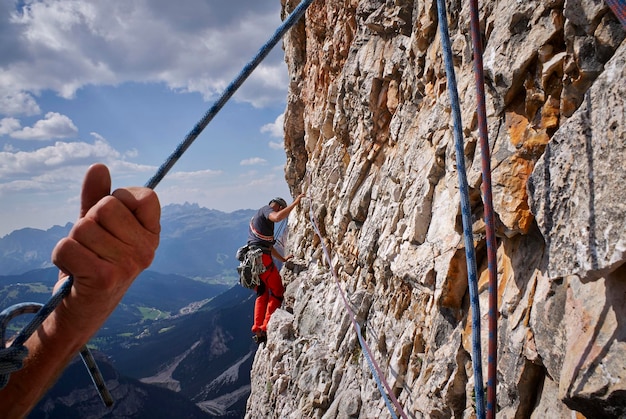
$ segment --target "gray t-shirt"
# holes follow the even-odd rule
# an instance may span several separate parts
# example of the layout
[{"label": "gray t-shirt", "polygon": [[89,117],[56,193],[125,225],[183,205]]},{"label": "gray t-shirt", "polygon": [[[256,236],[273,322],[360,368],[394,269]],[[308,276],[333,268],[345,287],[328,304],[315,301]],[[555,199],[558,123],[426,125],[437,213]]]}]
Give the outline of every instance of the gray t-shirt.
[{"label": "gray t-shirt", "polygon": [[257,214],[252,218],[249,227],[248,245],[255,245],[268,248],[274,245],[274,223],[269,219],[269,215],[274,211],[268,204],[258,210]]}]

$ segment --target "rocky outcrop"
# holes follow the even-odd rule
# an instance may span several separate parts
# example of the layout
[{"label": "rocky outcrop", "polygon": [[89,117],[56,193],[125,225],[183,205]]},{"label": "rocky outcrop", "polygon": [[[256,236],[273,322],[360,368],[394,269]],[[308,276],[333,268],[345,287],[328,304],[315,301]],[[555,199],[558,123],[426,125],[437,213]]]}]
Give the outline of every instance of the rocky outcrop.
[{"label": "rocky outcrop", "polygon": [[[286,177],[294,193],[305,192],[309,198],[290,218],[289,249],[300,259],[297,270],[282,269],[288,288],[284,306],[271,319],[267,345],[258,350],[252,372],[252,389],[247,417],[385,417],[389,414],[369,368],[337,287],[344,289],[365,338],[395,395],[409,417],[447,418],[475,416],[469,297],[450,105],[434,0],[313,1],[304,21],[286,35],[284,42],[291,83],[285,117]],[[626,234],[622,179],[626,178],[626,33],[604,1],[532,1],[498,0],[480,2],[494,205],[497,220],[498,320],[497,412],[499,418],[592,417],[623,417],[626,413],[626,307]],[[463,2],[448,3],[448,18],[461,105],[481,304],[483,365],[487,365],[488,276],[481,182],[481,157],[478,134],[468,5]],[[322,254],[321,243],[308,217],[311,213],[331,254],[337,284]],[[285,14],[296,6],[297,0],[283,0]]]}]

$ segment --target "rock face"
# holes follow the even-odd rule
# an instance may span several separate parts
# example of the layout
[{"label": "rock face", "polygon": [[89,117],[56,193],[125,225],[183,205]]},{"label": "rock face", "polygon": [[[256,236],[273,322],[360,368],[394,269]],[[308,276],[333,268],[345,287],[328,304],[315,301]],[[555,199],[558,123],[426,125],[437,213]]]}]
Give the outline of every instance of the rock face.
[{"label": "rock face", "polygon": [[[321,0],[312,2],[304,21],[288,33],[283,41],[291,81],[285,118],[286,177],[294,193],[306,192],[309,198],[291,215],[288,248],[299,260],[295,269],[283,268],[287,291],[284,309],[277,311],[270,322],[267,345],[258,349],[252,372],[252,393],[248,401],[248,417],[302,418],[389,417],[389,412],[375,382],[338,288],[343,289],[375,360],[408,418],[470,418],[475,416],[471,315],[450,104],[434,0]],[[621,417],[626,416],[626,201],[622,198],[626,173],[626,32],[603,0],[494,0],[480,2],[494,209],[496,214],[498,294],[497,406],[498,418]],[[488,275],[471,39],[468,2],[448,2],[448,19],[461,107],[481,306],[483,379],[487,381]],[[311,213],[330,253],[337,282],[323,256],[321,243],[310,220]],[[297,0],[282,0],[285,14],[297,6]]]}]

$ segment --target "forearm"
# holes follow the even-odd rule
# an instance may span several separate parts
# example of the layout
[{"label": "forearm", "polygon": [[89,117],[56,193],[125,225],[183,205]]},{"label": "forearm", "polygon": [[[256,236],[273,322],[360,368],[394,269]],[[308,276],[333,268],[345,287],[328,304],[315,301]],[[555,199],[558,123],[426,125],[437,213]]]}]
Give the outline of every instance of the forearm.
[{"label": "forearm", "polygon": [[[8,384],[0,393],[0,410],[2,418],[24,418],[40,399],[54,383],[69,363],[99,329],[116,306],[126,287],[116,288],[117,292],[107,294],[103,290],[95,294],[98,298],[87,298],[86,294],[78,295],[76,287],[72,287],[70,294],[56,307],[24,344],[29,353],[21,369],[11,374]],[[72,309],[78,306],[89,307],[89,312],[84,311],[78,312]],[[62,276],[57,286],[65,281],[66,277]]]},{"label": "forearm", "polygon": [[286,257],[282,255],[273,247],[271,248],[272,256],[276,258],[283,263],[286,262],[292,258],[293,258],[293,255],[286,256]]},{"label": "forearm", "polygon": [[271,250],[272,256],[278,259],[279,261],[284,262],[287,260],[272,246]]},{"label": "forearm", "polygon": [[24,363],[23,368],[12,374],[6,387],[0,391],[0,411],[4,418],[21,418],[26,416],[32,408],[56,380],[65,367],[80,350],[90,337],[78,332],[69,324],[64,325],[56,311],[51,313],[41,326],[25,343],[29,354]]},{"label": "forearm", "polygon": [[278,222],[279,222],[283,220],[288,217],[291,211],[293,210],[294,206],[292,203],[290,206],[286,207],[279,211],[275,213],[275,218],[271,221]]},{"label": "forearm", "polygon": [[295,200],[289,205],[276,213],[276,219],[272,221],[277,222],[281,221],[286,218],[287,218],[293,209],[298,205],[299,205],[300,199],[299,197]]}]

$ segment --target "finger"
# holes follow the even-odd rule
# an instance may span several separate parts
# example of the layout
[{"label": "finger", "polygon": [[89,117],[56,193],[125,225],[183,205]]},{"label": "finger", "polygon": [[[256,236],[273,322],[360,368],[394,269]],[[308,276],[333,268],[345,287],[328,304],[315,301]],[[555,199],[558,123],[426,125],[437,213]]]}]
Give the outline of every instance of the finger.
[{"label": "finger", "polygon": [[70,237],[74,239],[101,258],[114,263],[129,267],[131,271],[137,267],[144,268],[151,264],[158,242],[158,233],[154,233],[146,229],[138,219],[125,204],[114,196],[106,196],[91,208],[70,233]]},{"label": "finger", "polygon": [[150,232],[156,234],[160,234],[160,205],[158,197],[154,191],[148,188],[142,187],[129,187],[115,190],[112,195],[125,205],[143,227]]},{"label": "finger", "polygon": [[[64,238],[57,245],[53,253],[53,262],[64,271],[71,272],[74,277],[74,281],[70,295],[64,299],[62,304],[55,311],[61,310],[71,321],[72,328],[78,333],[85,332],[90,335],[101,326],[117,305],[138,274],[139,270],[132,274],[128,274],[122,267],[104,260],[77,241],[70,238]],[[59,287],[62,281],[56,283],[55,289]]]},{"label": "finger", "polygon": [[[98,288],[107,288],[106,284],[112,277],[111,271],[114,267],[111,263],[101,258],[85,246],[73,238],[67,237],[57,243],[52,254],[52,262],[64,273],[68,275],[73,275],[76,280],[75,284],[85,287],[97,289]],[[96,272],[103,282],[105,286],[100,282],[96,283]],[[60,279],[64,276],[60,274]]]},{"label": "finger", "polygon": [[83,182],[81,196],[81,201],[80,218],[84,217],[91,207],[92,207],[102,198],[110,194],[111,184],[111,178],[108,168],[102,164],[94,164],[88,169]]}]

